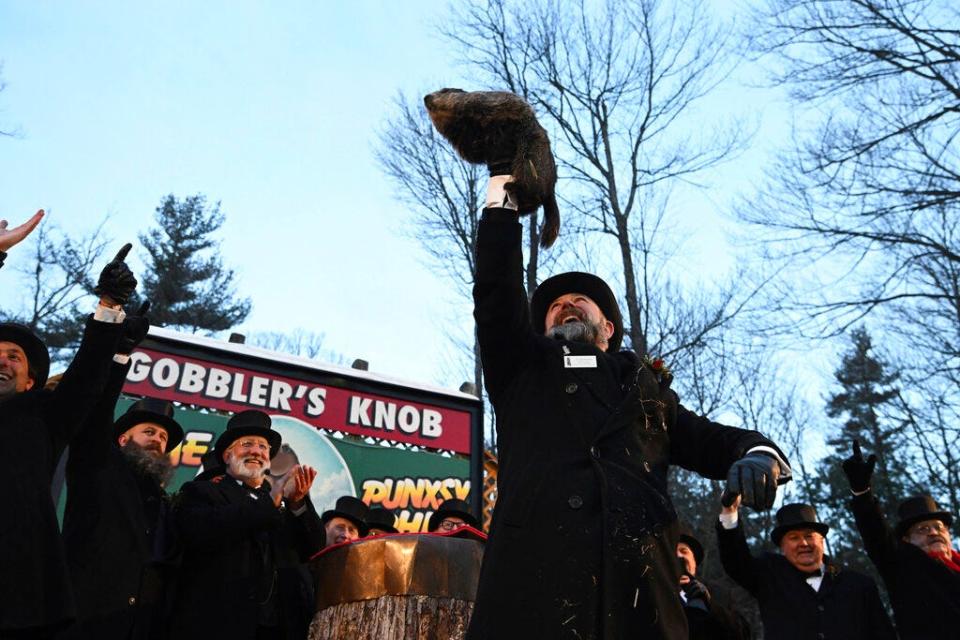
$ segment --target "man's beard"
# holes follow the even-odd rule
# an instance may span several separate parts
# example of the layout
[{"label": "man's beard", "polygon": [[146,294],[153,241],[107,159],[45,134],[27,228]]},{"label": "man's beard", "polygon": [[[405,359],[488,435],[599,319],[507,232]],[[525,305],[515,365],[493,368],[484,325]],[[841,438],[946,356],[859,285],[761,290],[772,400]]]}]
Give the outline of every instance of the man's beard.
[{"label": "man's beard", "polygon": [[603,326],[599,323],[594,323],[584,318],[579,321],[556,325],[547,332],[547,336],[560,340],[565,340],[575,342],[580,342],[595,345],[599,345],[598,340],[602,335]]},{"label": "man's beard", "polygon": [[130,439],[121,449],[125,458],[133,467],[137,473],[153,480],[161,487],[165,487],[174,473],[174,467],[170,460],[163,452],[158,449],[142,447]]},{"label": "man's beard", "polygon": [[259,468],[249,468],[245,466],[244,462],[249,459],[254,459],[250,457],[233,456],[230,460],[227,466],[228,470],[230,476],[240,480],[259,480],[265,477],[270,467],[270,460],[262,460],[263,466]]}]

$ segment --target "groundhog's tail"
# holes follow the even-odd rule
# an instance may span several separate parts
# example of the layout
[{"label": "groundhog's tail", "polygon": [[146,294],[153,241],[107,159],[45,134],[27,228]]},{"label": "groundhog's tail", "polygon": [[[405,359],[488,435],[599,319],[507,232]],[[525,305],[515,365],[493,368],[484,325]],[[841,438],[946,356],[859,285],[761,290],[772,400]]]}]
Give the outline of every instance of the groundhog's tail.
[{"label": "groundhog's tail", "polygon": [[543,201],[543,211],[544,219],[540,231],[540,246],[544,248],[548,248],[553,245],[558,237],[560,228],[560,216],[555,194],[551,191]]}]

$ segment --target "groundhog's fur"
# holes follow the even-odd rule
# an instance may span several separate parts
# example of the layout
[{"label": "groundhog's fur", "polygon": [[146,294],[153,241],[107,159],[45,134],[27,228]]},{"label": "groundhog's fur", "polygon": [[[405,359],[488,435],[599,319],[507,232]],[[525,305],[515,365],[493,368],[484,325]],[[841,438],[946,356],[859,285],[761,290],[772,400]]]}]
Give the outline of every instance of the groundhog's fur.
[{"label": "groundhog's fur", "polygon": [[555,194],[557,172],[547,132],[537,121],[532,109],[521,97],[509,92],[465,92],[459,89],[443,89],[425,96],[424,101],[430,117],[437,130],[449,141],[465,161],[473,163],[508,166],[514,179],[504,186],[522,214],[530,214],[542,205],[544,210],[544,220],[540,232],[540,245],[550,247],[558,236],[560,221]]}]

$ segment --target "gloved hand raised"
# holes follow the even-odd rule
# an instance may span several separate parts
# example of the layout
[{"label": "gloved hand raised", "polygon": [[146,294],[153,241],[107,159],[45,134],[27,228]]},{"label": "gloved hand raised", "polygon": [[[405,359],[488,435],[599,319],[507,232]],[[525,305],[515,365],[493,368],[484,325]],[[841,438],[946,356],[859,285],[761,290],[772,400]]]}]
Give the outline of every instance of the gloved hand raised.
[{"label": "gloved hand raised", "polygon": [[708,589],[704,583],[695,578],[691,578],[688,582],[681,586],[681,589],[687,597],[687,601],[699,600],[703,602],[705,606],[709,609],[711,599],[711,595]]},{"label": "gloved hand raised", "polygon": [[137,286],[137,281],[124,260],[132,247],[132,243],[127,243],[120,250],[112,261],[108,263],[101,273],[94,291],[99,297],[116,305],[124,305]]},{"label": "gloved hand raised", "polygon": [[142,341],[147,336],[150,325],[149,319],[146,315],[151,303],[146,300],[135,314],[126,316],[123,322],[122,332],[122,336],[117,348],[117,354],[129,355]]},{"label": "gloved hand raised", "polygon": [[749,453],[732,464],[728,472],[727,484],[722,497],[723,504],[727,506],[734,500],[737,495],[741,496],[743,504],[759,510],[766,510],[772,507],[775,499],[780,471],[780,464],[773,456],[763,453],[755,452]]},{"label": "gloved hand raised", "polygon": [[865,461],[858,440],[855,439],[853,443],[853,455],[842,462],[842,468],[849,482],[851,490],[856,493],[862,493],[870,488],[872,475],[877,461],[876,455],[871,455]]}]

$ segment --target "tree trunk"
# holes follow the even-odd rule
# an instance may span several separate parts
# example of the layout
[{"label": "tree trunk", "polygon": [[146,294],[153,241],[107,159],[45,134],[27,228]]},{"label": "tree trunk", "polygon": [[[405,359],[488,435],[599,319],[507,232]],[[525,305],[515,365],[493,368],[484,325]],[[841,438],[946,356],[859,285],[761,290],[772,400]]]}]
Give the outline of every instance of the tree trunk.
[{"label": "tree trunk", "polygon": [[373,600],[345,603],[329,607],[317,613],[310,627],[308,640],[339,640],[343,639],[360,640],[460,640],[464,638],[473,608],[473,602],[451,598],[435,598],[430,596],[405,595],[401,596],[383,596]]}]

